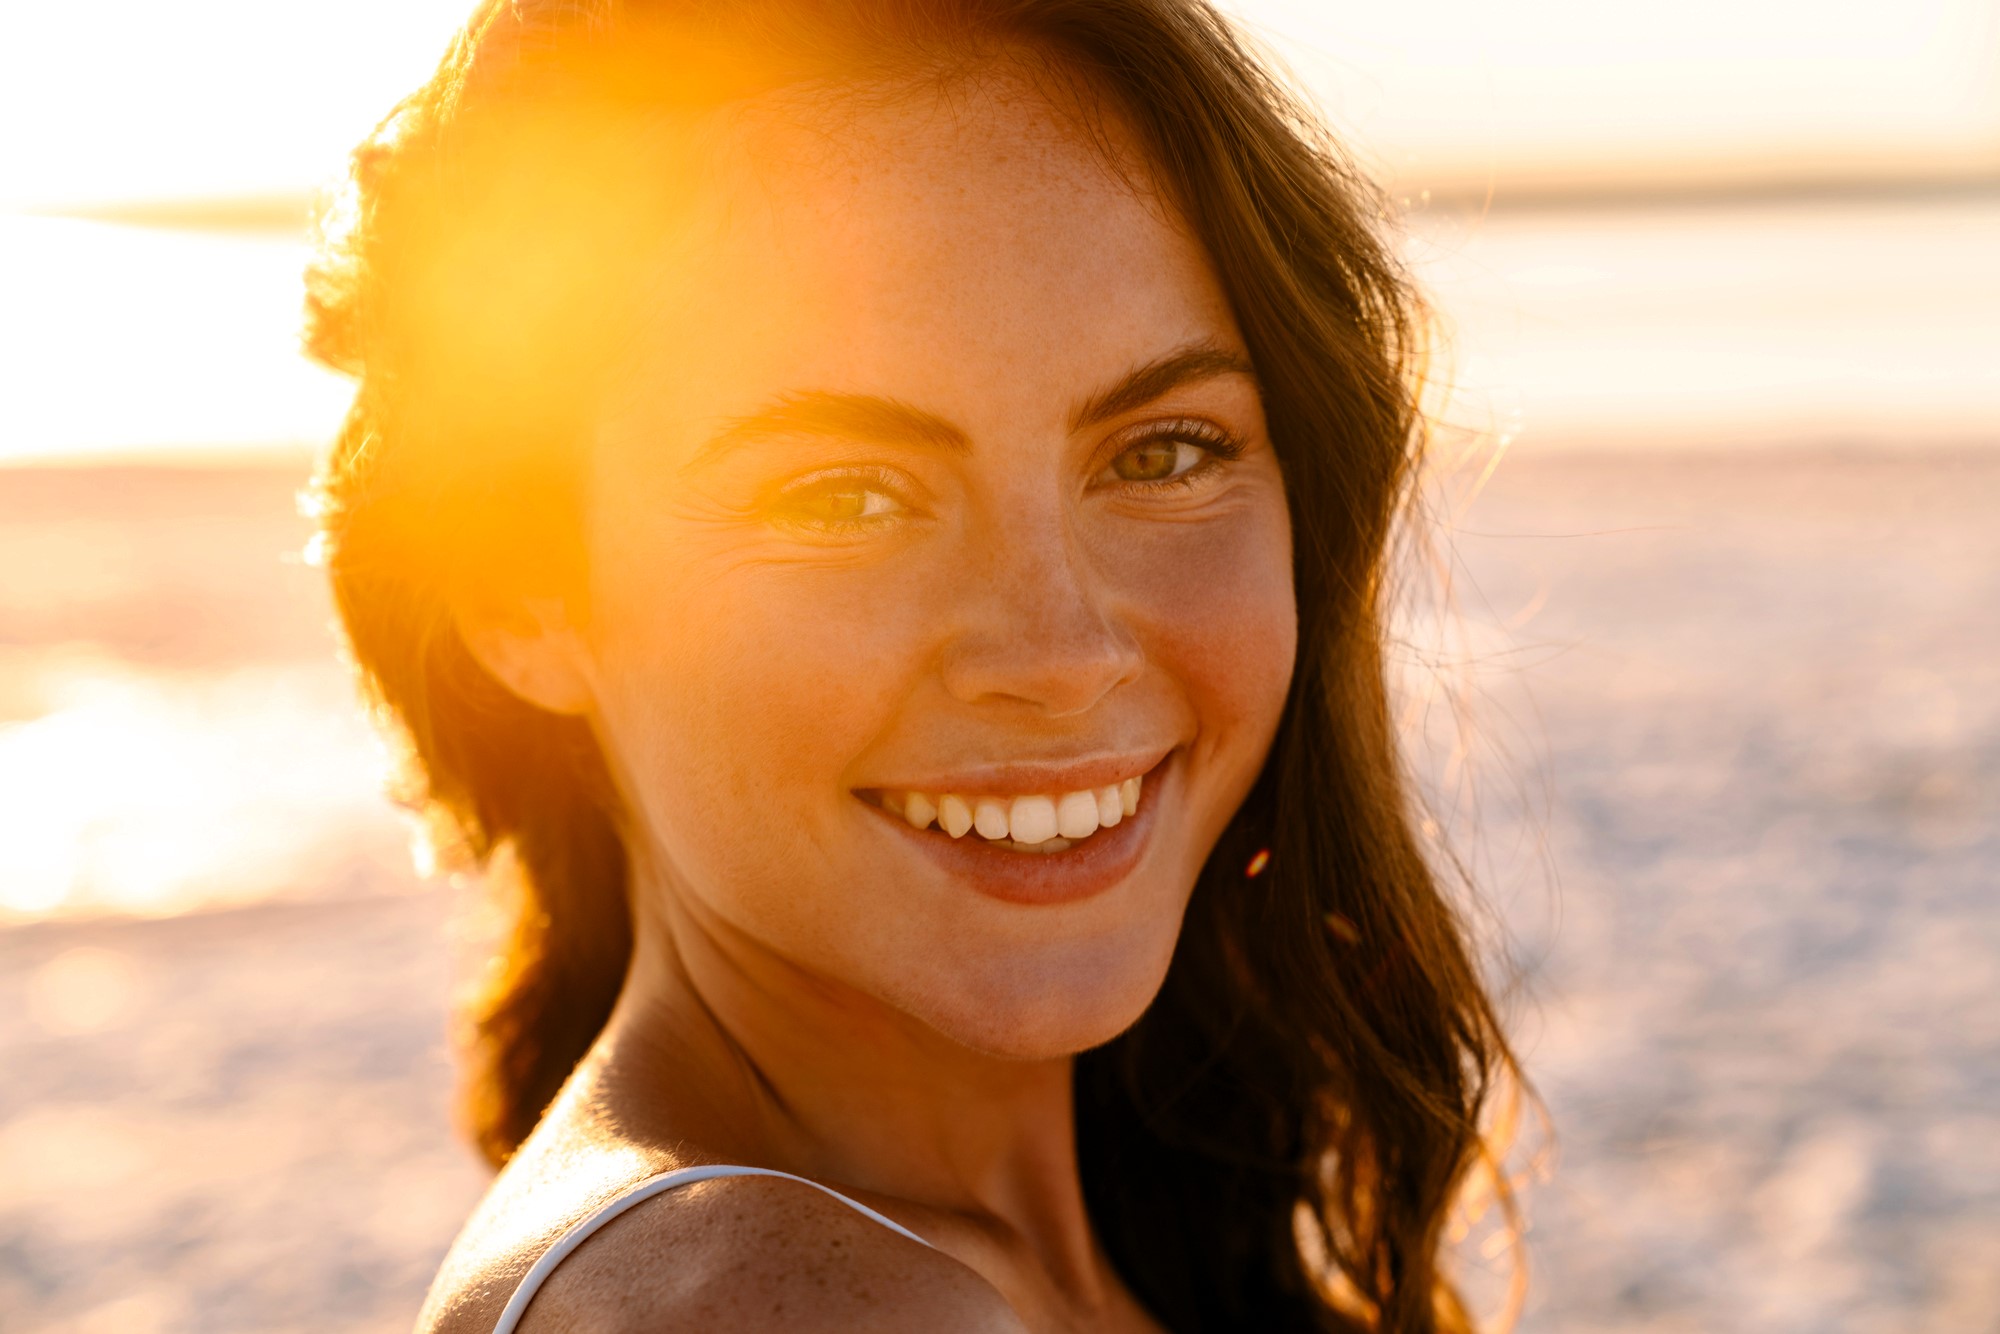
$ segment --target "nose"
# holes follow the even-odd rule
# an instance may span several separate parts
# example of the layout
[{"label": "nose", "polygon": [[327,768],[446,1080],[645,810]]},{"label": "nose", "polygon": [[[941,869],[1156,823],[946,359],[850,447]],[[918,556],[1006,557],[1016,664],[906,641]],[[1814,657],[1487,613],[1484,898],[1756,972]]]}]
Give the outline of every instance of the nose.
[{"label": "nose", "polygon": [[1049,718],[1085,715],[1113,690],[1139,676],[1144,658],[1137,638],[1118,614],[1119,597],[1058,519],[1040,522],[1000,525],[976,544],[982,549],[963,565],[953,604],[958,614],[941,665],[946,690],[956,699],[973,704],[1008,702],[1027,705]]}]

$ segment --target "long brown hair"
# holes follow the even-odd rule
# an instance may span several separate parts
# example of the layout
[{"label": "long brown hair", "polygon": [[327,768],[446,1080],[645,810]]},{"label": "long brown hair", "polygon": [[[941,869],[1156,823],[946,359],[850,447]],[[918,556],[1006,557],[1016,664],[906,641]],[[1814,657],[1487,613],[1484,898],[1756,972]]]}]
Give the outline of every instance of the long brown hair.
[{"label": "long brown hair", "polygon": [[[366,685],[410,747],[425,806],[481,862],[504,850],[512,873],[488,877],[512,917],[509,940],[462,1013],[463,1113],[477,1144],[497,1165],[524,1139],[608,1017],[632,950],[624,852],[602,758],[585,725],[528,706],[480,669],[452,629],[451,600],[484,581],[555,579],[575,557],[575,457],[614,337],[579,342],[566,331],[615,328],[639,283],[630,262],[654,208],[606,209],[577,183],[631,171],[632,126],[663,109],[717,109],[746,91],[711,58],[719,50],[774,52],[761,86],[820,74],[933,76],[980,52],[1024,52],[1116,107],[1148,154],[1151,177],[1207,246],[1257,366],[1292,506],[1300,635],[1291,697],[1262,775],[1203,869],[1163,992],[1133,1029],[1077,1061],[1080,1163],[1091,1216],[1122,1276],[1172,1330],[1427,1331],[1470,1327],[1439,1262],[1445,1224],[1470,1169],[1492,1159],[1481,1126],[1518,1073],[1453,907],[1421,849],[1389,712],[1384,663],[1386,554],[1423,438],[1415,402],[1422,310],[1375,234],[1376,197],[1203,0],[487,0],[428,84],[405,100],[361,150],[309,281],[312,350],[360,381],[354,406],[320,479],[335,597]],[[576,116],[509,115],[561,103]]]}]

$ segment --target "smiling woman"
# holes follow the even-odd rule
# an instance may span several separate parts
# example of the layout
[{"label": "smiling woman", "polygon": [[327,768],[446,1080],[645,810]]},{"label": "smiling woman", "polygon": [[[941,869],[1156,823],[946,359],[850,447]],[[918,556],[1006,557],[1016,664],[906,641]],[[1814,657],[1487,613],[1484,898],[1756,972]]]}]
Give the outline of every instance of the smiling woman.
[{"label": "smiling woman", "polygon": [[410,746],[423,796],[511,897],[517,927],[466,1016],[467,1120],[500,1175],[433,1287],[424,1328],[1435,1330],[1469,1325],[1438,1263],[1443,1224],[1482,1143],[1482,1112],[1514,1067],[1450,911],[1413,838],[1384,706],[1380,593],[1384,547],[1414,453],[1413,305],[1366,229],[1366,194],[1199,0],[586,4],[487,4],[438,71],[366,144],[312,280],[315,350],[361,384],[323,483],[331,576],[358,664]]}]

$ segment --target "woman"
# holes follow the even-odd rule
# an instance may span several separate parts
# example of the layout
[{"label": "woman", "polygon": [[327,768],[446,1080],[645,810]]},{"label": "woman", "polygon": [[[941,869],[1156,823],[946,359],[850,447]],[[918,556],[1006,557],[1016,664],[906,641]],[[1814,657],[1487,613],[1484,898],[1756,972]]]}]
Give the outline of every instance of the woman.
[{"label": "woman", "polygon": [[1455,921],[1414,841],[1384,703],[1383,547],[1412,462],[1412,302],[1368,229],[1366,198],[1202,0],[488,1],[437,72],[367,143],[313,279],[313,348],[361,386],[323,481],[332,579],[356,660],[413,754],[423,802],[489,869],[512,931],[465,1013],[466,1120],[500,1176],[442,1267],[423,1330],[1434,1330],[1467,1324],[1438,1263],[1442,1225],[1481,1146],[1481,1110],[1512,1063]]}]

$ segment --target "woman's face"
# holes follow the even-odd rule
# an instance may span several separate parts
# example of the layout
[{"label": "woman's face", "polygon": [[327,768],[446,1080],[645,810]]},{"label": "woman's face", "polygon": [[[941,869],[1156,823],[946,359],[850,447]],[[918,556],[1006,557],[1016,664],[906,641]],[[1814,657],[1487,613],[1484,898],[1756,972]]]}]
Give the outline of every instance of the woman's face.
[{"label": "woman's face", "polygon": [[1120,177],[1072,123],[1021,84],[998,76],[950,92],[749,121],[715,190],[719,221],[663,294],[653,336],[600,433],[589,496],[587,656],[594,719],[632,811],[643,894],[671,896],[676,916],[740,949],[769,950],[824,983],[878,1000],[970,1048],[1019,1058],[1068,1054],[1109,1039],[1138,1018],[1164,978],[1195,876],[1262,765],[1287,691],[1296,637],[1286,496],[1242,339],[1206,254],[1164,206]]}]

